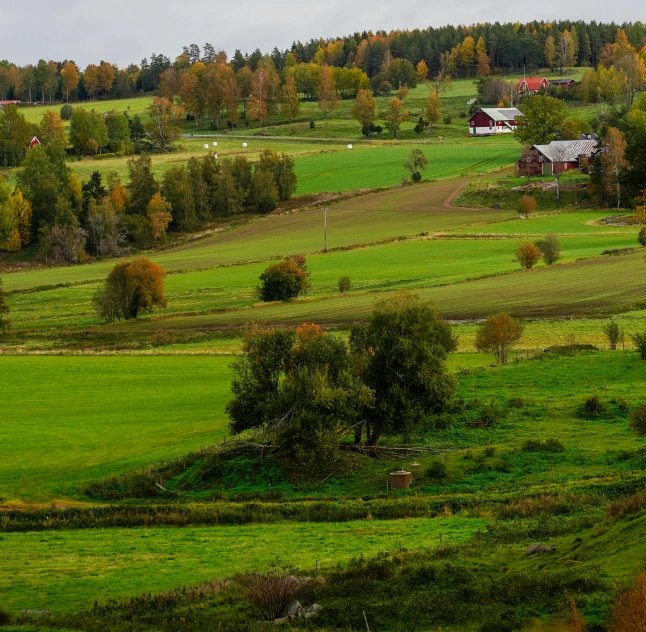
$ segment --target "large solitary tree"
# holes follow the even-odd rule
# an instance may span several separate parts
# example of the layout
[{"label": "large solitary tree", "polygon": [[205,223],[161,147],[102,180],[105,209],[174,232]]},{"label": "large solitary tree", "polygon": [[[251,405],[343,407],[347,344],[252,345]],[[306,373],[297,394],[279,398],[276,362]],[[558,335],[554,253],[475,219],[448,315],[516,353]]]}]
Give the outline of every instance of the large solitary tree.
[{"label": "large solitary tree", "polygon": [[145,258],[139,257],[129,262],[121,262],[114,266],[106,281],[104,288],[100,289],[94,297],[94,302],[99,315],[109,321],[125,319],[135,319],[142,313],[151,311],[155,306],[166,307],[167,303],[164,293],[164,283],[165,273],[162,267]]}]

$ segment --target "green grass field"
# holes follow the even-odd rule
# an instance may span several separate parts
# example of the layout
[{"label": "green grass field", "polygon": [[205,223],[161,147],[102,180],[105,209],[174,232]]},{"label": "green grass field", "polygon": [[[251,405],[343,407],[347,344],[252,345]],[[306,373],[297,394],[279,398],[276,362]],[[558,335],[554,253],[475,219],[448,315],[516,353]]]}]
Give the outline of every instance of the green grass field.
[{"label": "green grass field", "polygon": [[[397,147],[377,148],[355,154],[354,150],[336,154],[323,154],[299,158],[296,162],[296,169],[299,179],[298,193],[310,193],[322,191],[339,191],[372,188],[383,186],[392,186],[402,181],[407,175],[402,166],[411,150],[411,145]],[[457,144],[441,143],[417,145],[426,155],[429,166],[423,177],[430,179],[444,178],[457,174],[469,174],[478,173],[506,166],[517,160],[518,148],[512,144],[488,142],[477,148],[471,143]]]},{"label": "green grass field", "polygon": [[[124,99],[101,100],[79,103],[70,103],[74,107],[81,107],[87,110],[94,110],[101,113],[105,113],[115,110],[122,112],[127,112],[130,117],[138,115],[143,119],[148,118],[147,109],[153,100],[150,96],[144,97],[136,97]],[[21,112],[30,123],[38,124],[42,120],[43,114],[47,111],[52,111],[59,112],[63,104],[46,104],[20,108]]]},{"label": "green grass field", "polygon": [[[10,610],[47,608],[57,612],[87,607],[95,600],[122,599],[144,591],[159,591],[268,566],[277,560],[308,571],[317,562],[323,572],[360,554],[369,557],[381,551],[437,547],[441,533],[443,545],[461,545],[487,525],[486,494],[531,493],[537,498],[580,488],[601,489],[638,475],[635,457],[621,457],[622,451],[634,451],[644,446],[630,433],[625,414],[590,420],[578,418],[575,411],[584,398],[597,393],[612,411],[618,410],[611,402],[627,400],[630,406],[640,401],[646,379],[646,365],[632,352],[615,351],[548,358],[484,370],[474,370],[460,377],[459,395],[471,397],[476,387],[479,398],[506,402],[510,397],[525,398],[525,408],[506,410],[494,429],[469,431],[456,427],[426,435],[426,441],[453,447],[446,456],[447,478],[441,481],[426,478],[422,469],[415,475],[414,492],[427,498],[477,495],[483,505],[480,519],[459,515],[438,519],[385,520],[335,523],[286,523],[212,527],[103,529],[0,534],[0,553],[4,562],[0,585],[3,601]],[[582,526],[571,535],[555,534],[548,539],[558,547],[549,563],[556,569],[572,558],[588,564],[600,564],[607,576],[619,579],[631,573],[631,556],[645,547],[639,537],[643,516],[629,529],[627,523],[584,526],[585,513],[581,513]],[[530,533],[503,545],[470,553],[478,565],[497,563],[529,573],[538,570],[542,562],[524,555],[523,548],[532,541]],[[83,476],[129,469],[143,457],[137,452],[114,467],[113,454],[133,453],[130,433],[107,433],[102,429],[104,466],[86,465]],[[372,493],[392,464],[379,463],[351,479],[330,484],[342,498]],[[69,469],[70,455],[80,451],[65,438],[79,424],[53,418],[49,430],[49,445],[62,441],[62,450],[49,456],[50,463],[57,457],[59,470]],[[78,397],[79,383],[68,379],[69,368],[62,371],[41,370],[41,389],[47,382]],[[565,451],[558,453],[537,453],[520,449],[525,441],[537,437],[561,440]],[[11,415],[23,434],[39,435],[43,431],[29,422],[32,414],[23,408]],[[183,423],[170,452],[182,454],[188,429]],[[61,364],[74,359],[85,369],[88,359],[66,358],[27,359]],[[94,365],[112,358],[93,358],[94,370],[102,384],[111,380]],[[56,480],[56,467],[40,471],[40,475]],[[134,364],[112,364],[115,376]],[[30,450],[21,450],[22,460],[32,466]],[[164,358],[150,358],[157,367],[169,366]],[[191,362],[193,376],[202,361]],[[485,456],[484,448],[494,449],[494,456]],[[437,457],[422,457],[423,466]],[[67,473],[65,485],[75,477]],[[615,541],[624,532],[622,545]]]},{"label": "green grass field", "polygon": [[[433,232],[510,217],[509,212],[492,210],[478,211],[458,209],[448,212],[442,203],[461,186],[459,181],[435,184],[431,183],[357,198],[330,206],[327,216],[328,236],[328,248],[332,249],[372,243],[401,236],[410,236],[425,232]],[[226,230],[188,244],[154,254],[151,258],[170,272],[204,268],[300,253],[306,254],[324,250],[323,212],[321,208],[261,218],[234,230]],[[112,261],[85,266],[59,267],[3,275],[5,291],[20,290],[47,285],[83,282],[104,279],[113,265]]]},{"label": "green grass field", "polygon": [[0,357],[1,374],[0,397],[4,403],[0,424],[0,442],[4,448],[0,468],[0,499],[45,500],[73,495],[78,485],[85,481],[143,466],[155,461],[178,455],[221,440],[226,424],[223,412],[225,403],[229,399],[230,359],[226,357],[169,357],[165,358],[123,357]]},{"label": "green grass field", "polygon": [[250,570],[264,570],[277,560],[296,567],[313,569],[316,563],[324,570],[362,554],[371,557],[382,551],[396,551],[399,547],[418,548],[438,546],[441,535],[444,543],[461,544],[487,523],[484,519],[446,519],[334,523],[330,524],[277,524],[269,529],[261,525],[174,529],[120,529],[0,535],[0,555],[3,560],[3,571],[0,577],[0,591],[5,606],[11,609],[44,609],[67,611],[90,607],[94,600],[121,599],[146,591],[159,591],[232,575]]},{"label": "green grass field", "polygon": [[[627,334],[645,330],[646,284],[643,250],[617,256],[602,255],[603,250],[637,248],[637,226],[606,226],[600,221],[615,211],[592,208],[582,186],[587,177],[568,173],[563,202],[541,197],[538,214],[526,220],[517,216],[514,165],[521,149],[512,137],[473,139],[467,135],[467,99],[476,95],[473,80],[459,80],[442,97],[443,114],[453,118],[418,136],[413,129],[431,85],[425,83],[410,91],[404,105],[411,115],[397,138],[361,139],[347,99],[325,120],[316,102],[306,102],[292,125],[277,119],[263,129],[254,124],[218,136],[187,122],[176,152],[152,156],[156,175],[193,157],[217,152],[219,159],[243,154],[252,160],[266,147],[294,156],[303,207],[313,194],[365,191],[327,205],[327,254],[322,206],[224,222],[198,238],[144,254],[165,268],[168,307],[132,321],[103,325],[93,310],[92,297],[116,261],[2,272],[13,328],[0,344],[0,513],[0,536],[0,610],[46,609],[62,614],[147,592],[165,591],[283,563],[299,574],[343,572],[351,558],[381,556],[379,564],[352,566],[351,595],[322,601],[331,629],[408,630],[407,625],[458,632],[480,632],[480,612],[465,622],[433,619],[427,612],[448,613],[492,589],[491,607],[510,605],[507,616],[525,612],[525,594],[514,601],[515,576],[549,594],[547,575],[580,574],[601,583],[592,589],[577,580],[530,614],[544,622],[563,616],[567,596],[574,595],[589,621],[603,622],[616,589],[643,567],[645,511],[619,519],[609,517],[610,503],[643,489],[646,446],[629,425],[630,411],[645,400],[646,368],[628,337],[618,351],[610,351],[602,329],[611,315]],[[377,459],[345,453],[330,476],[304,478],[305,467],[262,453],[224,455],[206,480],[213,453],[194,454],[229,435],[225,405],[230,398],[231,362],[242,350],[242,329],[253,323],[286,327],[313,321],[333,329],[330,335],[346,339],[350,325],[366,320],[376,300],[406,288],[433,302],[459,338],[459,349],[446,363],[458,381],[456,405],[446,417],[430,418],[409,436],[383,439],[382,446],[423,445],[432,451]],[[312,285],[308,295],[288,303],[259,304],[255,290],[259,275],[271,261],[293,254],[306,254]],[[493,355],[474,353],[477,320],[503,310],[524,320],[525,330],[508,366],[493,366]],[[132,612],[132,630],[179,624],[177,618],[216,611],[200,629],[227,625],[243,594],[233,587],[217,604],[189,603],[139,621]],[[519,240],[536,240],[548,233],[559,235],[564,257],[555,265],[523,272],[513,255]],[[127,182],[127,157],[69,162],[81,179],[116,171]],[[421,148],[430,162],[421,185],[397,187],[407,175],[402,165],[412,148]],[[114,108],[145,117],[150,97],[82,105],[105,113]],[[163,478],[165,489],[139,499],[140,486],[127,487],[133,471]],[[389,472],[404,466],[414,472],[410,491],[386,492]],[[598,417],[584,417],[580,406],[595,394],[606,408]],[[545,348],[574,342],[597,345],[600,350],[543,352]],[[527,557],[524,548],[537,541],[554,544],[555,553]],[[590,120],[600,107],[568,104],[571,114]],[[402,613],[400,622],[379,613],[376,601],[387,594],[388,609]],[[355,569],[380,568],[386,559],[392,566],[380,580]],[[56,105],[23,109],[32,123]],[[338,278],[348,275],[353,285],[347,296],[338,294]],[[456,586],[437,601],[443,576]],[[55,629],[85,629],[60,618]],[[495,418],[488,427],[472,426],[490,413]],[[367,615],[351,619],[355,600]],[[526,442],[550,439],[557,450]],[[99,512],[118,517],[100,524]],[[480,583],[461,583],[470,572]],[[323,629],[314,618],[306,627]],[[378,97],[380,111],[390,97]]]},{"label": "green grass field", "polygon": [[[352,281],[351,294],[362,294],[379,290],[418,289],[463,282],[492,275],[510,274],[520,269],[513,256],[517,243],[517,239],[436,239],[417,241],[406,241],[312,256],[307,260],[312,276],[312,285],[307,300],[324,299],[338,295],[337,282],[340,277],[350,274]],[[250,307],[258,303],[256,291],[260,275],[267,265],[259,263],[209,269],[170,275],[166,281],[168,308],[156,311],[156,316],[194,314]],[[9,301],[14,329],[44,329],[101,324],[94,311],[92,297],[99,285],[89,284],[12,296]],[[634,235],[612,234],[562,238],[563,263],[600,255],[604,249],[631,247],[634,242]],[[473,266],[473,259],[478,261],[477,268]]]}]

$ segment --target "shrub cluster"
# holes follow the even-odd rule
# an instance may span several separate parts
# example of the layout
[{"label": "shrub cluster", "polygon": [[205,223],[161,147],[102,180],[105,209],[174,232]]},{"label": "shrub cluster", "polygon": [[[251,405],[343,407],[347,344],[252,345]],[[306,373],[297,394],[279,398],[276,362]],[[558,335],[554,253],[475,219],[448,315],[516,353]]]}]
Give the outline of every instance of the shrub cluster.
[{"label": "shrub cluster", "polygon": [[565,448],[560,440],[552,438],[550,438],[543,441],[539,440],[527,440],[523,445],[523,451],[532,452],[550,452],[555,453],[564,452]]},{"label": "shrub cluster", "polygon": [[259,298],[263,301],[288,301],[306,293],[310,286],[310,273],[307,269],[305,257],[299,255],[287,258],[279,263],[270,265],[260,276],[261,284],[257,290]]}]

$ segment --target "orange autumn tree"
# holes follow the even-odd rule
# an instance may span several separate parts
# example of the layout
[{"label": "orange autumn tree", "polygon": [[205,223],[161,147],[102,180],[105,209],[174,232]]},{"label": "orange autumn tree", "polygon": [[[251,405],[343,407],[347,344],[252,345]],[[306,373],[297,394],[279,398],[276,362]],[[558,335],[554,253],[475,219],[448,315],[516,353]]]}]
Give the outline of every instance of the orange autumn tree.
[{"label": "orange autumn tree", "polygon": [[496,315],[490,315],[486,320],[479,328],[476,333],[475,342],[476,349],[480,352],[488,352],[493,353],[498,364],[506,364],[508,359],[508,354],[513,347],[522,337],[524,326],[504,312]]},{"label": "orange autumn tree", "polygon": [[100,81],[99,71],[99,67],[94,64],[89,64],[84,72],[84,84],[88,95],[92,95],[92,99],[96,97],[96,92],[99,87]]},{"label": "orange autumn tree", "polygon": [[66,102],[69,102],[69,94],[78,86],[79,80],[79,73],[76,65],[72,62],[67,62],[63,67],[60,72],[66,96]]},{"label": "orange autumn tree", "polygon": [[525,216],[527,218],[535,212],[537,204],[536,199],[531,196],[526,195],[521,198],[521,211]]},{"label": "orange autumn tree", "polygon": [[531,270],[537,262],[541,259],[542,255],[540,248],[531,242],[527,241],[528,242],[518,242],[518,247],[515,254],[515,258],[520,262],[522,268],[526,270]]},{"label": "orange autumn tree", "polygon": [[125,186],[118,182],[112,189],[109,197],[112,207],[119,213],[124,212],[130,202],[129,194]]},{"label": "orange autumn tree", "polygon": [[158,265],[146,258],[139,257],[130,262],[121,262],[114,266],[106,281],[105,286],[98,291],[93,299],[98,315],[110,322],[123,319],[136,319],[139,314],[150,312],[156,307],[167,307],[167,301],[164,294],[164,285],[165,271]]},{"label": "orange autumn tree", "polygon": [[166,239],[166,233],[168,226],[172,220],[172,205],[159,193],[155,193],[148,205],[147,210],[147,216],[150,222],[150,233],[154,247],[159,243],[164,243]]}]

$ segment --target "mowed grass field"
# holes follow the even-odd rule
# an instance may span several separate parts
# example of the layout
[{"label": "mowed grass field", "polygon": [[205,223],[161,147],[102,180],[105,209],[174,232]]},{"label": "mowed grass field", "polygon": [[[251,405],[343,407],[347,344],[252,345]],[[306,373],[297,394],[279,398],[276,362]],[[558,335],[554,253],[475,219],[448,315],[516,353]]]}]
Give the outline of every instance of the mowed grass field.
[{"label": "mowed grass field", "polygon": [[[328,249],[342,248],[428,232],[435,232],[511,217],[508,211],[492,210],[447,209],[444,205],[445,200],[459,189],[461,182],[448,181],[440,183],[425,183],[416,187],[411,187],[362,196],[330,206],[327,213]],[[319,209],[263,217],[234,230],[226,230],[188,244],[147,255],[169,272],[174,272],[254,261],[300,253],[307,254],[324,250],[324,225],[323,210]],[[105,278],[115,263],[111,261],[89,265],[47,268],[3,275],[5,291],[21,290],[48,285],[85,282]]]},{"label": "mowed grass field", "polygon": [[163,459],[180,455],[220,441],[226,429],[224,407],[229,398],[230,358],[213,356],[152,358],[124,356],[118,357],[0,357],[0,400],[4,403],[0,421],[0,444],[3,448],[0,463],[0,498],[38,501],[75,495],[79,485],[86,481],[137,468]]},{"label": "mowed grass field", "polygon": [[[502,309],[517,317],[549,318],[555,316],[580,316],[629,310],[643,304],[646,288],[642,255],[630,255],[622,257],[607,257],[534,269],[530,272],[522,271],[451,285],[416,289],[420,297],[433,301],[445,318],[456,319],[483,318]],[[172,319],[164,322],[164,328],[173,329],[237,326],[253,323],[298,324],[306,322],[343,326],[366,319],[372,308],[375,298],[387,297],[388,292],[378,294],[364,294],[332,297],[322,300],[299,300],[292,303],[259,305],[253,309]],[[159,323],[140,322],[140,328],[156,327]]]},{"label": "mowed grass field", "polygon": [[421,149],[428,160],[428,166],[423,178],[432,180],[463,174],[475,174],[510,165],[518,159],[518,146],[508,142],[492,142],[500,139],[487,139],[481,144],[469,143],[453,144],[442,142],[412,144],[384,147],[371,147],[360,152],[355,150],[336,153],[326,153],[296,158],[296,170],[299,180],[297,193],[313,193],[323,191],[340,191],[392,186],[408,178],[408,174],[402,167],[413,147]]},{"label": "mowed grass field", "polygon": [[195,528],[114,529],[0,534],[0,558],[2,562],[0,589],[4,607],[16,611],[23,609],[49,609],[55,611],[72,611],[90,607],[95,600],[122,599],[144,592],[154,592],[229,576],[251,570],[263,571],[277,561],[299,568],[313,570],[316,562],[321,571],[359,556],[372,557],[380,552],[394,552],[402,546],[411,549],[439,546],[441,537],[444,544],[461,544],[486,525],[487,520],[462,518],[440,519],[426,519],[333,523],[287,523],[268,525],[246,525]]},{"label": "mowed grass field", "polygon": [[[246,225],[150,255],[169,273],[166,283],[169,306],[141,323],[121,323],[105,329],[115,333],[142,329],[174,329],[235,326],[266,320],[275,323],[312,321],[340,324],[364,319],[378,295],[373,292],[411,288],[436,301],[443,315],[453,318],[480,318],[488,315],[501,295],[505,297],[505,308],[524,316],[586,315],[592,308],[600,312],[635,307],[644,289],[639,257],[600,257],[605,250],[635,247],[637,227],[609,227],[599,223],[607,211],[546,212],[525,220],[504,209],[473,209],[450,206],[450,201],[463,185],[464,179],[424,184],[363,195],[329,206],[327,213],[327,243],[332,252],[321,254],[324,239],[322,208],[274,215],[250,221]],[[4,278],[5,288],[15,293],[9,299],[15,329],[37,331],[101,324],[93,311],[92,296],[114,264],[109,261],[85,266],[60,267],[7,274]],[[308,297],[285,305],[258,305],[255,291],[259,276],[270,259],[297,253],[308,254],[312,285]],[[551,231],[561,236],[563,259],[553,269],[521,273],[514,255],[519,238],[537,238]],[[338,297],[337,279],[350,275],[353,285],[349,296]],[[159,317],[176,317],[159,322]]]},{"label": "mowed grass field", "polygon": [[[338,295],[338,278],[347,275],[352,278],[352,294],[397,289],[418,289],[447,284],[459,283],[492,275],[508,274],[520,270],[514,255],[517,239],[425,239],[398,242],[310,256],[307,261],[313,283],[306,299],[323,299]],[[169,275],[166,280],[167,308],[156,311],[154,318],[161,316],[204,313],[210,311],[248,308],[258,303],[256,288],[267,262],[227,267],[220,267]],[[97,317],[91,300],[100,283],[90,283],[38,292],[16,294],[9,299],[14,329],[42,330],[68,326],[100,325],[102,321]],[[634,235],[613,234],[562,238],[564,254],[562,262],[570,262],[583,258],[599,256],[604,249],[631,247],[634,242]],[[117,325],[112,328],[116,332],[130,324]]]},{"label": "mowed grass field", "polygon": [[[81,107],[87,110],[94,110],[101,113],[105,113],[115,110],[122,112],[127,112],[130,117],[138,115],[144,120],[148,118],[147,108],[151,105],[152,97],[148,96],[122,99],[101,100],[78,103],[71,103],[72,107]],[[20,111],[28,121],[35,124],[39,124],[43,116],[46,111],[54,111],[59,113],[63,104],[50,104],[46,103],[43,105],[39,105],[27,107],[21,107]],[[68,121],[65,125],[69,125]]]}]

